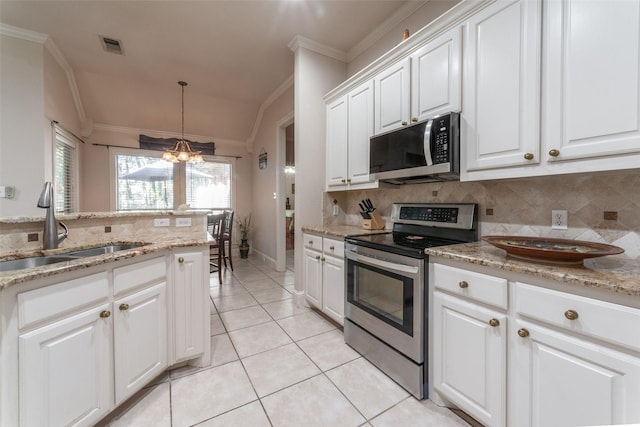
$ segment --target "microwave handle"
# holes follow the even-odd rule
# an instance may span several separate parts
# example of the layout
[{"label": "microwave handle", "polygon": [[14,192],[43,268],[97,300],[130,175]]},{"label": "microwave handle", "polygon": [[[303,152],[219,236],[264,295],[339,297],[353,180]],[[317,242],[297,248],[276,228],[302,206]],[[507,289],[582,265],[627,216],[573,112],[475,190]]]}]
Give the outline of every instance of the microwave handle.
[{"label": "microwave handle", "polygon": [[431,133],[432,127],[434,120],[429,118],[425,127],[424,140],[423,142],[424,146],[423,148],[426,162],[426,165],[429,166],[433,165],[433,161],[431,151]]}]

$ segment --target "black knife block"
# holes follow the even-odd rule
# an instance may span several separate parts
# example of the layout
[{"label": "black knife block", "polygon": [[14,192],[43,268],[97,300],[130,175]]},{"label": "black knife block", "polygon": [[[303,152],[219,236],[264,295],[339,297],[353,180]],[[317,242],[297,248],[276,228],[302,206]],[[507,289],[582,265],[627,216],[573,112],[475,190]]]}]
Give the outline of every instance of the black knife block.
[{"label": "black knife block", "polygon": [[380,215],[377,211],[369,212],[371,219],[363,219],[362,226],[364,229],[371,230],[379,230],[385,228],[385,223],[382,219]]}]

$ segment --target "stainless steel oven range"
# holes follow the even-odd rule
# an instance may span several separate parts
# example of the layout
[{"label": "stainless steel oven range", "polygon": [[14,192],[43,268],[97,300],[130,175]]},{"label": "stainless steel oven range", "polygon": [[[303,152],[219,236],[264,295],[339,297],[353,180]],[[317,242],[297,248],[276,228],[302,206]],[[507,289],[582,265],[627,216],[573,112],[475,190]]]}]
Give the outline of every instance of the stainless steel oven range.
[{"label": "stainless steel oven range", "polygon": [[393,229],[391,233],[347,237],[345,250],[346,272],[346,290],[344,334],[347,343],[420,400],[427,397],[427,293],[428,257],[424,250],[429,247],[476,241],[478,237],[477,222],[477,204],[442,204],[414,203],[410,204],[393,204],[391,216]]}]

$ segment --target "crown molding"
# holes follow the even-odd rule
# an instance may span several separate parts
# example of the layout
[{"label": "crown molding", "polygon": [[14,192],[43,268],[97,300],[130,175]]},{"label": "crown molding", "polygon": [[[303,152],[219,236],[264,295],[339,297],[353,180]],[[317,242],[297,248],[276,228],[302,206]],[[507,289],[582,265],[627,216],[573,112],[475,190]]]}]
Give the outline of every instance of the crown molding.
[{"label": "crown molding", "polygon": [[2,23],[0,23],[0,34],[29,41],[34,42],[41,44],[44,44],[49,37],[47,34],[45,34],[25,29]]},{"label": "crown molding", "polygon": [[304,48],[329,57],[339,60],[343,62],[347,62],[347,54],[342,51],[328,46],[307,38],[297,34],[287,46],[294,52],[300,48]]},{"label": "crown molding", "polygon": [[352,61],[386,34],[419,9],[425,6],[425,4],[429,1],[421,2],[410,1],[405,3],[373,31],[349,50],[347,53],[347,63]]},{"label": "crown molding", "polygon": [[294,75],[292,75],[276,89],[261,105],[257,114],[256,119],[253,126],[251,134],[249,138],[246,143],[248,152],[253,152],[253,146],[257,132],[261,123],[265,110],[287,90],[294,84]]},{"label": "crown molding", "polygon": [[[99,131],[117,133],[138,137],[141,134],[159,138],[182,138],[182,133],[146,129],[134,128],[122,126],[118,126],[100,123],[93,123],[93,131]],[[184,134],[184,138],[194,142],[203,141],[213,141],[217,144],[243,146],[245,146],[245,142],[236,140],[220,138],[212,136],[191,134]]]},{"label": "crown molding", "polygon": [[81,133],[84,138],[90,136],[92,128],[91,121],[87,119],[78,88],[73,70],[62,53],[52,39],[48,38],[44,45],[45,47],[65,73],[78,116],[80,120],[81,128]]}]

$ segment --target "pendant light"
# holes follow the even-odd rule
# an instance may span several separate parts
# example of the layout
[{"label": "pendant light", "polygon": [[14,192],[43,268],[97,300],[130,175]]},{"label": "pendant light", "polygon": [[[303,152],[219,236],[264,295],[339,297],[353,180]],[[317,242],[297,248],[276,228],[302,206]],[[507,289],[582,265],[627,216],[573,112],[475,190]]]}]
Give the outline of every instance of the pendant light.
[{"label": "pendant light", "polygon": [[193,151],[184,137],[184,87],[188,84],[182,80],[177,83],[182,87],[182,126],[181,139],[178,141],[173,149],[167,149],[161,159],[175,163],[181,162],[196,163],[202,162],[204,161],[200,151]]}]

